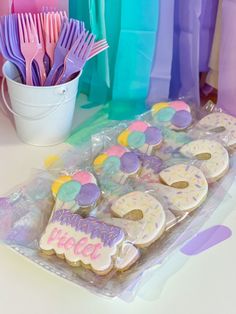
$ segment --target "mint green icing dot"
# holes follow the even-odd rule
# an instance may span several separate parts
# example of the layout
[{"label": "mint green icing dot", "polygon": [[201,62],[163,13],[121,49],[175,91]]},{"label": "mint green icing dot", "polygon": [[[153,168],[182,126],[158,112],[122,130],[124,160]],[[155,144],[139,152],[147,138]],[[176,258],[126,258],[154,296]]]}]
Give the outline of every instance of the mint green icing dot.
[{"label": "mint green icing dot", "polygon": [[137,131],[133,132],[128,136],[128,142],[129,146],[133,149],[137,149],[141,147],[145,144],[145,134],[141,132]]},{"label": "mint green icing dot", "polygon": [[120,158],[115,156],[111,156],[109,157],[105,160],[105,161],[103,165],[103,168],[104,172],[111,173],[117,173],[120,169]]},{"label": "mint green icing dot", "polygon": [[161,122],[166,122],[171,121],[171,120],[174,115],[176,111],[175,109],[170,107],[165,107],[167,108],[164,108],[158,111],[155,116],[155,119]]},{"label": "mint green icing dot", "polygon": [[57,194],[58,199],[65,202],[69,202],[74,201],[76,197],[80,191],[81,187],[81,185],[79,182],[75,181],[70,181],[65,183],[64,183],[59,190],[58,195]]}]

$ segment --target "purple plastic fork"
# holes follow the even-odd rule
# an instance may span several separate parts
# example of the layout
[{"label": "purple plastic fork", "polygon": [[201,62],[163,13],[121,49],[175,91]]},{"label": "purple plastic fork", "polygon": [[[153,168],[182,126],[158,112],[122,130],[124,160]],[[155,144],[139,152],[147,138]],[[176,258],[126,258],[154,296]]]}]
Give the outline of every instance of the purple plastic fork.
[{"label": "purple plastic fork", "polygon": [[9,61],[13,63],[17,68],[20,75],[23,83],[25,83],[26,74],[25,73],[25,67],[17,58],[13,57],[11,51],[8,51],[8,48],[6,43],[5,24],[5,17],[1,17],[0,20],[0,40],[1,52],[4,58]]},{"label": "purple plastic fork", "polygon": [[61,76],[58,80],[56,84],[62,84],[66,82],[73,74],[82,70],[92,49],[94,44],[95,36],[91,33],[88,37],[88,32],[84,33],[84,31],[78,38],[73,45],[67,55],[64,62],[64,70]]},{"label": "purple plastic fork", "polygon": [[52,67],[47,77],[44,85],[47,86],[53,85],[54,84],[56,75],[59,70],[64,64],[64,60],[68,52],[74,43],[78,36],[84,29],[84,24],[73,19],[69,19],[71,20],[68,22],[64,22],[56,47],[54,53],[54,62]]}]

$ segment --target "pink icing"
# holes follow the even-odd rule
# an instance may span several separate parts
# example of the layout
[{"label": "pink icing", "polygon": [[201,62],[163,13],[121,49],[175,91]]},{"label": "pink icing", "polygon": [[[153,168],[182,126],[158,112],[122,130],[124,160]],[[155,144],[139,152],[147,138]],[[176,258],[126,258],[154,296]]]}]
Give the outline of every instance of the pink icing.
[{"label": "pink icing", "polygon": [[126,151],[126,149],[124,147],[120,146],[116,145],[118,146],[113,146],[108,149],[107,149],[105,153],[110,157],[111,156],[121,157]]},{"label": "pink icing", "polygon": [[93,179],[92,174],[86,171],[80,171],[76,172],[73,176],[73,180],[77,181],[83,185],[88,183],[92,183],[93,181]]},{"label": "pink icing", "polygon": [[141,121],[137,120],[139,121],[135,121],[127,128],[132,131],[136,131],[145,132],[149,125],[146,123],[142,121]]},{"label": "pink icing", "polygon": [[92,260],[94,260],[100,257],[99,250],[101,250],[104,246],[100,243],[88,243],[91,239],[88,237],[84,237],[77,241],[74,237],[70,236],[69,236],[67,232],[63,233],[63,230],[56,228],[54,228],[51,233],[48,239],[48,244],[54,241],[58,242],[56,244],[57,248],[62,248],[66,251],[73,249],[75,255],[81,255],[88,258],[88,257]]},{"label": "pink icing", "polygon": [[185,102],[181,101],[172,101],[174,102],[170,102],[169,105],[170,107],[175,109],[176,111],[185,110],[189,112],[190,112],[190,107]]},{"label": "pink icing", "polygon": [[76,242],[74,238],[72,237],[71,237],[65,242],[64,247],[66,251],[69,250],[74,247]]}]

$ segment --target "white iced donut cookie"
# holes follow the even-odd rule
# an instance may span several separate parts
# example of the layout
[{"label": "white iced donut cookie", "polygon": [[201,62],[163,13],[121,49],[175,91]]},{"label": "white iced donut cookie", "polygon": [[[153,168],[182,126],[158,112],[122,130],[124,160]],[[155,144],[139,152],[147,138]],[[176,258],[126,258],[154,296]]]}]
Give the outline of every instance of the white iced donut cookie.
[{"label": "white iced donut cookie", "polygon": [[215,182],[224,176],[228,170],[229,166],[229,155],[227,150],[218,142],[211,140],[203,139],[199,139],[201,140],[196,140],[189,143],[183,146],[180,150],[181,154],[187,157],[194,158],[198,159],[200,164],[200,168],[205,176],[209,184],[210,183]]},{"label": "white iced donut cookie", "polygon": [[159,183],[155,185],[156,192],[162,197],[166,200],[169,209],[176,214],[184,214],[192,211],[197,208],[203,203],[206,198],[208,191],[208,184],[204,175],[201,170],[193,166],[184,164],[178,164],[167,168],[159,173],[160,180],[163,184]]},{"label": "white iced donut cookie", "polygon": [[215,136],[215,140],[216,139],[224,143],[227,147],[231,147],[235,145],[236,143],[236,118],[230,115],[223,113],[218,112],[216,113],[212,113],[206,116],[198,122],[197,127],[203,128],[207,131],[214,132]]},{"label": "white iced donut cookie", "polygon": [[[127,194],[121,197],[112,205],[111,210],[113,214],[121,218],[127,219],[124,228],[127,233],[127,239],[131,241],[135,246],[140,247],[146,247],[150,245],[155,241],[161,236],[165,229],[166,223],[166,218],[164,210],[161,204],[157,199],[150,195],[146,193],[140,191],[136,191]],[[134,221],[132,220],[128,221],[129,217],[131,219],[140,219]]]}]

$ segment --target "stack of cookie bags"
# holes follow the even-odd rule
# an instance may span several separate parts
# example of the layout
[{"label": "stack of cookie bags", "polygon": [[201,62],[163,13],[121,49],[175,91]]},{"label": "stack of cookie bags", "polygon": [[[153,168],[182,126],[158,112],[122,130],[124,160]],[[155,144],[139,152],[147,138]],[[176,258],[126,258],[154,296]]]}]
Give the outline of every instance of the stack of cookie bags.
[{"label": "stack of cookie bags", "polygon": [[[178,227],[178,223],[187,219],[193,219],[207,199],[209,190],[227,174],[230,168],[229,150],[232,154],[236,144],[236,118],[224,113],[217,112],[209,114],[200,121],[196,121],[189,105],[181,100],[154,104],[150,112],[133,121],[121,124],[109,130],[97,135],[82,159],[77,150],[72,153],[71,165],[62,169],[52,185],[52,193],[55,200],[51,216],[39,243],[40,251],[43,255],[54,255],[66,261],[80,275],[86,280],[102,283],[112,280],[121,284],[134,273],[143,271],[147,262],[155,259],[158,247],[165,247],[165,242],[170,240],[172,235],[170,231]],[[98,150],[93,148],[99,141],[102,148]]]}]

